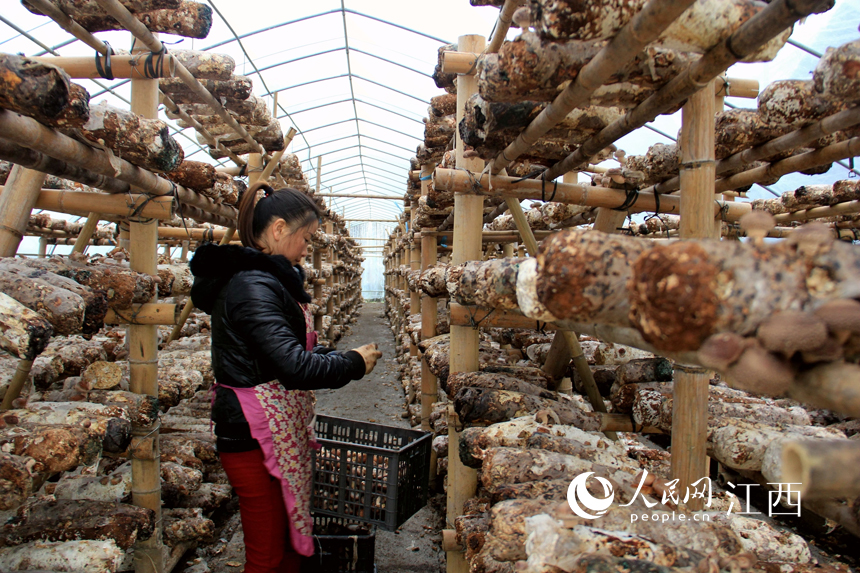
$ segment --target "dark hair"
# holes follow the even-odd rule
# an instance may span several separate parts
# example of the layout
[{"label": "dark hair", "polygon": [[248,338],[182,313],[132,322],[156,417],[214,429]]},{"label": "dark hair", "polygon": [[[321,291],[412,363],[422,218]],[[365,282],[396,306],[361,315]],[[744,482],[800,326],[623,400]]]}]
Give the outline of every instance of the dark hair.
[{"label": "dark hair", "polygon": [[[287,188],[275,190],[267,184],[260,181],[250,186],[242,195],[238,204],[237,228],[243,245],[261,250],[258,240],[267,227],[278,218],[283,219],[291,229],[296,230],[319,220],[321,213],[319,207],[306,195],[295,189]],[[257,202],[256,198],[260,190],[264,191],[265,196]]]}]

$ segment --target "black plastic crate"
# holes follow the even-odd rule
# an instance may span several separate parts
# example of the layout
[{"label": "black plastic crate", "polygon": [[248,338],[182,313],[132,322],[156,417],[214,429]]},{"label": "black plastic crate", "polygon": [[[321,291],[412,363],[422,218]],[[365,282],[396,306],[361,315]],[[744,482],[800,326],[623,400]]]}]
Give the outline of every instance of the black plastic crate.
[{"label": "black plastic crate", "polygon": [[313,556],[302,558],[301,573],[375,573],[375,526],[335,517],[314,515],[314,540],[315,552]]},{"label": "black plastic crate", "polygon": [[314,469],[312,511],[315,515],[338,517],[373,524],[390,531],[394,530],[425,505],[427,501],[431,439],[431,433],[325,416],[317,416],[315,425],[316,437],[323,447],[313,455]]}]

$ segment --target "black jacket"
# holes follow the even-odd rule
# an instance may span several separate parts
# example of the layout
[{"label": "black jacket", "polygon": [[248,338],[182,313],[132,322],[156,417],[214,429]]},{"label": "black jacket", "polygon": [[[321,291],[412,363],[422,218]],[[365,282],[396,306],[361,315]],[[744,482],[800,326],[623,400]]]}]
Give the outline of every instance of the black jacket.
[{"label": "black jacket", "polygon": [[[236,246],[208,244],[198,248],[190,263],[190,268],[195,277],[191,295],[194,305],[211,315],[212,340],[211,355],[214,375],[219,384],[237,387],[250,387],[277,379],[288,389],[309,390],[341,387],[364,376],[365,366],[362,356],[354,351],[339,353],[318,346],[313,353],[306,351],[306,329],[304,315],[298,303],[310,302],[311,298],[303,289],[304,276],[300,267],[293,267],[285,257],[266,255],[254,249]],[[249,439],[250,434],[238,400],[233,390],[218,388],[212,410],[216,436],[237,439]]]}]

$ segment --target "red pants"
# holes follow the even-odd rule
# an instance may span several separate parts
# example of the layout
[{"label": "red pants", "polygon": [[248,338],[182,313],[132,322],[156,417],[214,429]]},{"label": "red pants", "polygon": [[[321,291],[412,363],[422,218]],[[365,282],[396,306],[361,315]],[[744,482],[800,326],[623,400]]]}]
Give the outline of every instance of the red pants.
[{"label": "red pants", "polygon": [[249,452],[233,453],[221,453],[220,458],[233,490],[238,494],[246,554],[245,573],[300,573],[300,555],[293,550],[289,539],[288,520],[282,494],[280,481],[272,477],[265,468],[262,450],[258,449]]}]

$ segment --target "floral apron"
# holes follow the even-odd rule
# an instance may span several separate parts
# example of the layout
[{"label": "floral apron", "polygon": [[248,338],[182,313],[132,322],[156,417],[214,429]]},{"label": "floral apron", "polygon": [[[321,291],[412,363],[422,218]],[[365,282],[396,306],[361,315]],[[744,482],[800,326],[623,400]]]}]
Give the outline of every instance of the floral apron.
[{"label": "floral apron", "polygon": [[[270,475],[280,481],[288,518],[291,543],[296,552],[304,556],[310,556],[314,554],[313,523],[310,513],[312,488],[312,459],[311,448],[320,449],[314,435],[314,395],[312,391],[286,390],[279,381],[275,380],[249,388],[238,388],[215,383],[214,387],[229,388],[235,392],[249,426],[252,437],[259,442],[264,456],[264,463]],[[313,329],[313,317],[306,304],[300,304],[305,318],[307,343],[306,350],[312,351],[318,335]]]}]

